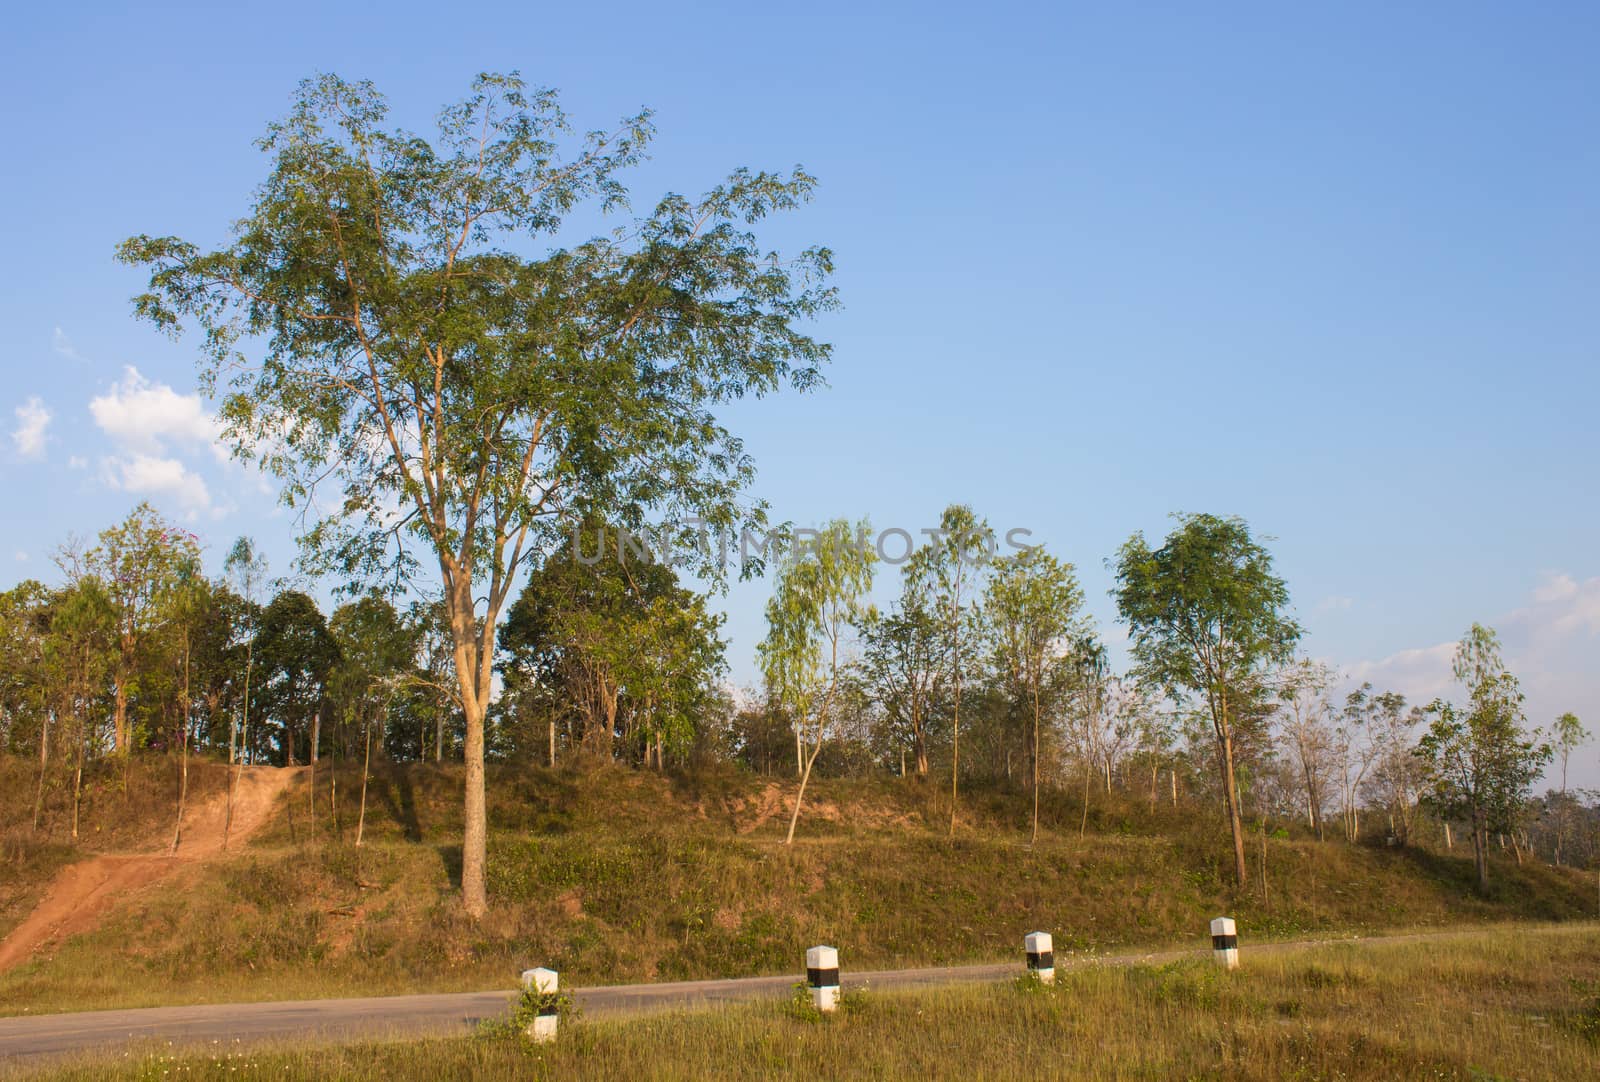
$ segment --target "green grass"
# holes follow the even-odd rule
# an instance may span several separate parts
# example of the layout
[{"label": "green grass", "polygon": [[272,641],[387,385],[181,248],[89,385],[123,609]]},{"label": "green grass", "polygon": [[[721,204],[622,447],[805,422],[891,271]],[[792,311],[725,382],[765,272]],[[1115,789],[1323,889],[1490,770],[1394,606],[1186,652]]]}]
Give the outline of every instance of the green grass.
[{"label": "green grass", "polygon": [[1099,967],[1064,974],[1053,988],[1019,983],[850,996],[849,1009],[824,1020],[775,1001],[704,1013],[565,1023],[555,1044],[535,1047],[505,1036],[362,1044],[341,1048],[226,1049],[199,1054],[150,1047],[118,1060],[90,1059],[49,1069],[60,1079],[252,1078],[307,1079],[701,1079],[929,1078],[1242,1079],[1572,1079],[1593,1077],[1600,1053],[1600,934],[1592,926],[1470,933],[1413,944],[1349,944],[1276,954],[1245,952],[1245,968],[1227,975],[1206,961],[1127,969]]},{"label": "green grass", "polygon": [[1496,859],[1492,894],[1476,896],[1469,857],[1296,839],[1268,841],[1268,895],[1231,889],[1223,823],[1136,802],[1096,797],[1087,838],[1078,840],[1076,796],[1050,794],[1040,845],[1025,847],[1028,801],[1022,793],[975,793],[968,824],[954,843],[943,836],[946,811],[937,788],[892,780],[816,783],[796,846],[780,845],[793,786],[727,772],[672,779],[626,770],[498,769],[491,779],[490,915],[477,924],[458,913],[459,772],[453,768],[413,767],[381,772],[370,790],[365,846],[352,846],[357,774],[339,774],[341,826],[330,822],[326,769],[319,784],[315,832],[304,786],[294,790],[274,826],[229,861],[183,870],[48,957],[0,975],[0,1014],[196,1002],[504,988],[528,965],[549,964],[578,985],[791,972],[807,945],[830,941],[855,970],[1011,958],[1027,930],[1051,929],[1060,953],[1200,941],[1212,916],[1231,912],[1249,940],[1517,920],[1557,921],[1595,915],[1594,882],[1562,869]]}]

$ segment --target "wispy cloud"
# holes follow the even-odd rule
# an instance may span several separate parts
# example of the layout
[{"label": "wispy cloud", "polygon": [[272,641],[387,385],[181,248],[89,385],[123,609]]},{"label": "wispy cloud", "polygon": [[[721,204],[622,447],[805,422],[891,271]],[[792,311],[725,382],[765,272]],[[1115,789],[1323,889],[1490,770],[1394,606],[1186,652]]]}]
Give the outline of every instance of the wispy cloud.
[{"label": "wispy cloud", "polygon": [[27,459],[43,458],[47,439],[47,430],[53,416],[38,396],[31,396],[25,403],[13,410],[18,424],[11,434],[12,443],[18,455]]},{"label": "wispy cloud", "polygon": [[58,355],[67,359],[79,362],[85,360],[78,352],[65,332],[59,326],[54,328],[52,339],[52,350]]}]

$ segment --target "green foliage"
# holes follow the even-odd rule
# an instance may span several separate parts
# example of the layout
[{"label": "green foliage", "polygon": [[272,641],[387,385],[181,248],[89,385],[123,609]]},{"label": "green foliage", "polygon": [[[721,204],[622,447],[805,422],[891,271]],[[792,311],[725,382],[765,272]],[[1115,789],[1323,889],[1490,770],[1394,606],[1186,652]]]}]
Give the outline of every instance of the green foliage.
[{"label": "green foliage", "polygon": [[558,1032],[579,1021],[581,1013],[572,994],[564,989],[551,992],[540,991],[530,985],[524,987],[513,1001],[505,1016],[481,1021],[478,1027],[478,1036],[489,1039],[525,1041],[529,1039],[529,1029],[535,1020],[554,1008],[558,1019]]},{"label": "green foliage", "polygon": [[1273,572],[1271,556],[1241,519],[1197,514],[1183,516],[1161,548],[1152,550],[1139,533],[1121,547],[1115,565],[1116,587],[1113,593],[1123,619],[1128,623],[1132,649],[1144,677],[1176,698],[1199,695],[1216,709],[1245,692],[1261,667],[1289,661],[1302,629],[1284,613],[1290,601],[1286,584]]},{"label": "green foliage", "polygon": [[870,589],[875,558],[869,524],[864,520],[854,526],[845,519],[836,519],[809,541],[793,544],[785,558],[766,609],[768,633],[758,650],[758,662],[774,700],[793,710],[803,726],[808,723],[825,724],[838,688],[841,642],[848,626],[866,613],[864,600]]},{"label": "green foliage", "polygon": [[716,680],[725,670],[725,645],[719,633],[724,618],[707,610],[705,597],[681,586],[673,568],[664,562],[615,558],[615,552],[588,553],[583,549],[614,533],[598,528],[578,532],[533,573],[499,633],[500,669],[505,681],[499,751],[543,752],[546,722],[555,721],[572,740],[609,754],[618,735],[631,745],[643,740],[647,753],[651,740],[676,753],[684,752],[715,711]]}]

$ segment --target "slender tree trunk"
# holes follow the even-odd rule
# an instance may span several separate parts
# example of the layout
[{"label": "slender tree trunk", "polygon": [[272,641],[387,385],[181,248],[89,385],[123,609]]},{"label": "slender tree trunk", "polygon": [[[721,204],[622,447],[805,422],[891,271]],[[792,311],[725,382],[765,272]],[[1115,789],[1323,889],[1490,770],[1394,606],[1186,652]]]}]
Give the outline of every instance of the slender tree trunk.
[{"label": "slender tree trunk", "polygon": [[188,761],[187,757],[190,715],[190,659],[189,632],[185,627],[184,640],[184,678],[180,741],[180,784],[177,805],[177,812],[170,852],[175,855],[180,844],[183,819],[185,813],[188,773]]},{"label": "slender tree trunk", "polygon": [[1175,766],[1170,772],[1171,800],[1172,806],[1176,809],[1178,801],[1178,796],[1176,772]]},{"label": "slender tree trunk", "polygon": [[357,832],[354,845],[358,848],[362,845],[364,833],[364,818],[370,772],[371,726],[370,719],[365,719],[363,728],[364,740],[364,750],[363,773],[359,805]]},{"label": "slender tree trunk", "polygon": [[32,819],[32,829],[35,834],[40,830],[48,764],[51,711],[47,709],[43,713],[41,721],[40,750],[39,773]]},{"label": "slender tree trunk", "polygon": [[239,728],[239,744],[237,757],[230,760],[229,775],[227,788],[224,830],[222,849],[227,849],[231,831],[234,799],[241,764],[245,758],[248,745],[248,727],[251,681],[253,665],[253,636],[247,643],[247,661]]},{"label": "slender tree trunk", "polygon": [[1219,751],[1224,778],[1225,800],[1232,836],[1237,884],[1242,887],[1247,883],[1247,872],[1241,810],[1236,786],[1231,735],[1225,718],[1219,720]]},{"label": "slender tree trunk", "polygon": [[800,778],[800,782],[785,841],[785,845],[792,845],[804,795],[815,760],[819,754],[823,744],[822,722],[819,717],[817,742],[806,759]]},{"label": "slender tree trunk", "polygon": [[316,837],[315,803],[316,770],[319,758],[320,734],[320,709],[313,716],[311,736],[311,744],[309,749],[308,794],[309,813],[308,814],[310,834],[314,841]]},{"label": "slender tree trunk", "polygon": [[953,716],[953,729],[951,779],[951,811],[948,835],[953,838],[957,822],[959,762],[960,708],[962,689],[959,656],[959,645],[956,647],[956,668]]},{"label": "slender tree trunk", "polygon": [[1079,838],[1080,842],[1085,837],[1092,775],[1092,765],[1086,758],[1083,765],[1083,783]]},{"label": "slender tree trunk", "polygon": [[79,837],[79,832],[83,766],[86,753],[85,743],[88,739],[80,718],[80,727],[74,775],[72,810],[72,821],[71,836],[76,841]]},{"label": "slender tree trunk", "polygon": [[1033,788],[1033,802],[1032,829],[1030,837],[1030,848],[1036,843],[1039,828],[1040,786],[1040,710],[1037,683],[1033,689],[1033,764],[1032,768]]}]

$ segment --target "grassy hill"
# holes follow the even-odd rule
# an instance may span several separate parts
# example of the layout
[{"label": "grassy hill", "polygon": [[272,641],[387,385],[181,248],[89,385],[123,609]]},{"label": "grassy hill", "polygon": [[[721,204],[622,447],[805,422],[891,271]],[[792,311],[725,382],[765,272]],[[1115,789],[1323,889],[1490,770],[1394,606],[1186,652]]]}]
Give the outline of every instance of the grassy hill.
[{"label": "grassy hill", "polygon": [[[1265,894],[1260,876],[1261,838],[1251,841],[1252,885],[1237,896],[1228,882],[1226,840],[1220,813],[1149,806],[1117,796],[1095,798],[1082,840],[1076,794],[1049,794],[1040,845],[1025,847],[1029,801],[1024,793],[977,792],[956,840],[945,838],[947,811],[937,787],[892,779],[815,782],[795,846],[781,845],[793,784],[726,772],[671,778],[621,769],[494,768],[490,780],[489,918],[476,925],[457,911],[460,768],[398,765],[374,774],[360,848],[354,845],[359,772],[337,773],[338,830],[330,823],[330,771],[319,776],[313,825],[310,789],[292,787],[271,824],[232,856],[187,867],[121,905],[100,927],[0,976],[0,1013],[199,1001],[510,987],[521,968],[543,963],[584,984],[793,972],[808,944],[833,942],[851,969],[1012,957],[1029,929],[1053,930],[1058,953],[1198,940],[1212,915],[1234,914],[1245,940],[1521,919],[1555,921],[1596,915],[1596,881],[1566,870],[1496,858],[1490,895],[1474,894],[1470,855],[1267,838]],[[150,836],[169,813],[155,797],[170,780],[163,767],[141,763],[133,773],[137,798],[96,802],[88,844]],[[38,842],[11,828],[0,878],[5,920],[14,924],[49,870],[74,854],[57,834]],[[0,814],[24,823],[10,804],[32,799],[7,785]],[[214,767],[202,784],[221,784]]]}]

